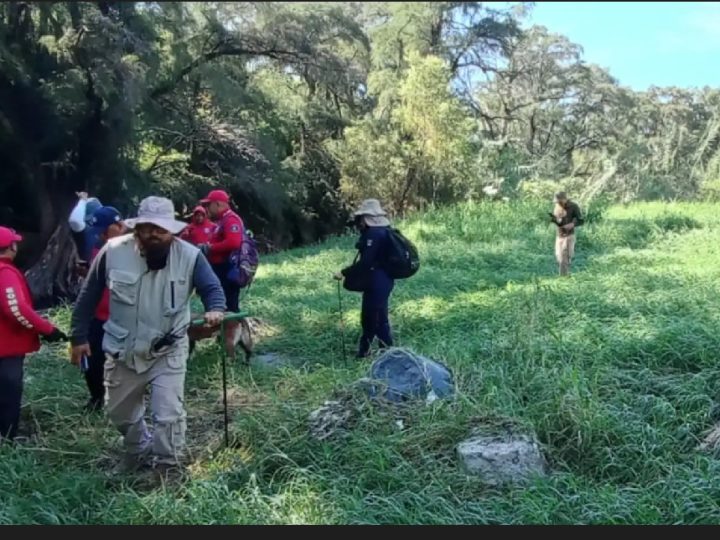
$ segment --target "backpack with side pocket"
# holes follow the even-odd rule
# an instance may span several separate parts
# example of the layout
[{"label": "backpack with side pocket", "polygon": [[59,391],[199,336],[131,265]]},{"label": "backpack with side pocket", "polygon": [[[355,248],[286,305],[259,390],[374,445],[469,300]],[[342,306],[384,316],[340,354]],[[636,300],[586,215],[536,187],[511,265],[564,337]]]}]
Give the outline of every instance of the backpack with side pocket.
[{"label": "backpack with side pocket", "polygon": [[[241,288],[249,287],[254,279],[259,263],[259,259],[257,245],[252,231],[248,230],[243,223],[242,226],[242,244],[240,248],[231,252],[228,260],[229,262],[226,278],[230,281],[236,284]],[[225,218],[217,226],[219,230],[225,228]]]},{"label": "backpack with side pocket", "polygon": [[241,247],[230,254],[229,261],[229,269],[227,279],[237,284],[242,288],[247,287],[251,284],[254,279],[259,263],[257,245],[252,232],[243,227],[243,239]]},{"label": "backpack with side pocket", "polygon": [[397,229],[390,228],[388,236],[387,249],[385,261],[383,267],[390,277],[394,279],[406,279],[416,274],[420,266],[420,261],[418,251],[414,244],[408,239]]}]

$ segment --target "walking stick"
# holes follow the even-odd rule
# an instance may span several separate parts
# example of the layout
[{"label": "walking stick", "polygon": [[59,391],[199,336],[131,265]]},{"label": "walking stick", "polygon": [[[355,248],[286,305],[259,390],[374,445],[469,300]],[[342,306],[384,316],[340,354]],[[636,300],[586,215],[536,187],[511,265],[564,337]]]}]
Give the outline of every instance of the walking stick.
[{"label": "walking stick", "polygon": [[341,337],[343,357],[344,366],[347,367],[347,359],[345,337],[344,320],[342,304],[341,284],[339,280],[337,283],[338,293],[339,308],[339,312],[341,327]]},{"label": "walking stick", "polygon": [[[229,444],[229,425],[227,399],[227,385],[226,362],[227,354],[225,344],[223,342],[222,351],[222,373],[223,395],[224,421],[224,434],[225,448],[228,448]],[[241,320],[248,317],[248,313],[239,312],[241,313],[226,313],[221,324],[221,334],[224,340],[225,338],[225,322],[230,321]],[[194,326],[199,326],[206,323],[203,319],[193,320],[191,324]]]}]

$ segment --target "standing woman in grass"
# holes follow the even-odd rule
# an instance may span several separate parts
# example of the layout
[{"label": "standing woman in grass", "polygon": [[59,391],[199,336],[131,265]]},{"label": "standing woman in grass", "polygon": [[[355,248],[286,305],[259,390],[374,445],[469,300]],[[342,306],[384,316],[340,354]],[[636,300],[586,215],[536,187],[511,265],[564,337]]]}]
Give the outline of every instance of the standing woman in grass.
[{"label": "standing woman in grass", "polygon": [[389,298],[394,287],[394,281],[382,266],[388,249],[390,221],[377,199],[368,199],[363,202],[354,214],[355,224],[361,234],[356,247],[360,253],[354,264],[335,275],[336,280],[345,280],[345,287],[350,290],[362,292],[362,302],[361,321],[362,329],[357,358],[364,358],[368,356],[372,342],[377,337],[382,348],[390,347],[393,343],[388,314],[389,310]]},{"label": "standing woman in grass", "polygon": [[583,221],[581,214],[580,207],[573,201],[568,199],[566,193],[562,192],[557,192],[554,199],[555,206],[554,210],[550,215],[552,220],[557,226],[557,233],[555,247],[555,253],[559,268],[559,274],[566,277],[570,272],[570,267],[575,249],[575,236],[574,231],[576,227],[582,225]]},{"label": "standing woman in grass", "polygon": [[23,389],[24,356],[40,349],[40,335],[48,342],[67,341],[67,336],[50,322],[36,313],[33,307],[31,293],[24,276],[14,263],[22,237],[13,230],[5,227],[0,227],[0,441],[16,439],[19,424]]}]

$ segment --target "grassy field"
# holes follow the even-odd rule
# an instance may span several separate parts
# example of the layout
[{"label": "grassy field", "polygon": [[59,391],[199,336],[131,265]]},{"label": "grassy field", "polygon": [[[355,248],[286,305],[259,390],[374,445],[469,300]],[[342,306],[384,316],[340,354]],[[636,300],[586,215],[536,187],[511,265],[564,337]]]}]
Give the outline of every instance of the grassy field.
[{"label": "grassy field", "polygon": [[[194,461],[183,484],[148,488],[110,473],[118,451],[117,434],[102,415],[87,419],[78,412],[87,397],[83,380],[58,351],[43,350],[28,363],[23,416],[37,432],[34,442],[19,448],[0,448],[0,523],[224,523],[411,524],[720,523],[720,462],[696,446],[720,418],[718,352],[720,348],[720,206],[693,204],[643,204],[611,208],[599,219],[580,229],[572,278],[558,279],[553,255],[554,227],[543,220],[547,208],[526,203],[498,203],[437,210],[402,224],[402,230],[418,243],[424,265],[417,276],[396,286],[390,311],[397,343],[444,362],[453,369],[459,387],[456,399],[402,411],[405,429],[400,430],[387,412],[370,408],[344,441],[317,442],[308,435],[307,414],[368,371],[369,362],[342,361],[337,289],[330,275],[352,258],[353,237],[344,238],[266,258],[246,307],[273,327],[257,348],[293,359],[293,365],[279,370],[234,365],[230,371],[233,449],[223,450],[219,355],[214,344],[205,344],[190,362],[187,386],[188,438]],[[459,471],[454,448],[476,425],[508,416],[538,433],[553,473],[527,487],[489,489]],[[343,292],[349,351],[353,350],[358,329],[359,296]]]}]

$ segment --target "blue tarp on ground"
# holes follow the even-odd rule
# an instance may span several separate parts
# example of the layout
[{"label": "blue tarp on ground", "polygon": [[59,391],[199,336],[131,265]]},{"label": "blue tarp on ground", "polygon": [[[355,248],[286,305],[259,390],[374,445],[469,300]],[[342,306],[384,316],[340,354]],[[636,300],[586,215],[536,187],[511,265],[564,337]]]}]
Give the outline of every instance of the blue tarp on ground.
[{"label": "blue tarp on ground", "polygon": [[390,348],[374,361],[370,369],[369,377],[374,382],[369,387],[370,397],[381,398],[394,402],[400,402],[415,399],[427,399],[431,392],[438,398],[450,397],[454,392],[454,382],[452,372],[445,366],[438,362],[416,354],[406,349],[396,348]]}]

